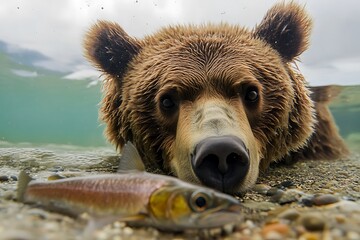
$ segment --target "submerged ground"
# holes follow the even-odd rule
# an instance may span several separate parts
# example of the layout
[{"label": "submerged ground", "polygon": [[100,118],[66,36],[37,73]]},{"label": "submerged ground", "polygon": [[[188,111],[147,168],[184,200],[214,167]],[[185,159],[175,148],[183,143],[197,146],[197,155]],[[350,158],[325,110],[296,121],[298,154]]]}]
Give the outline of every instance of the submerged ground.
[{"label": "submerged ground", "polygon": [[[244,215],[244,222],[235,226],[226,226],[222,229],[213,229],[209,231],[177,233],[164,233],[151,228],[132,228],[119,221],[96,232],[95,239],[182,239],[207,238],[242,239],[360,239],[360,172],[360,159],[357,141],[353,145],[353,152],[351,157],[337,161],[314,161],[300,162],[292,166],[279,166],[273,167],[260,178],[254,190],[239,199],[251,210]],[[53,178],[64,176],[68,177],[95,174],[102,172],[114,171],[116,167],[117,155],[111,148],[83,148],[67,146],[43,146],[37,147],[19,144],[15,146],[7,143],[0,143],[0,239],[82,239],[84,229],[86,225],[86,219],[76,219],[18,203],[14,200],[16,196],[17,175],[22,168],[30,171],[33,177],[46,181],[50,175]]]}]

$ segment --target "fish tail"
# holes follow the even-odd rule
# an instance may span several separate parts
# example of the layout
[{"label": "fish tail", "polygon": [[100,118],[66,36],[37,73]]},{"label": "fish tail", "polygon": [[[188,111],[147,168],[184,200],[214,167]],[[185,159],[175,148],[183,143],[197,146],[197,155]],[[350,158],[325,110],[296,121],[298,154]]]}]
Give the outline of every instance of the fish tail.
[{"label": "fish tail", "polygon": [[17,199],[19,202],[23,202],[24,200],[24,196],[29,183],[29,182],[33,180],[30,176],[26,171],[22,170],[23,171],[20,171],[18,179],[17,195]]}]

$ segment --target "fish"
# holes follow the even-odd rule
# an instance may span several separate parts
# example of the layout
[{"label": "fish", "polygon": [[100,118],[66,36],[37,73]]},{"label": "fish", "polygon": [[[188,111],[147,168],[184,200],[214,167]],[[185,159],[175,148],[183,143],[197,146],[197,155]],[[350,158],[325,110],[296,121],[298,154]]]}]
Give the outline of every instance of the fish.
[{"label": "fish", "polygon": [[[113,173],[71,178],[49,181],[34,181],[26,172],[21,171],[18,179],[18,201],[75,217],[85,213],[90,215],[92,219],[107,219],[109,223],[116,221],[122,221],[137,226],[149,226],[165,231],[183,231],[187,229],[205,229],[221,227],[227,224],[239,224],[243,219],[244,206],[234,197],[209,188],[188,183],[174,177],[127,169],[128,171],[117,173]],[[124,158],[131,158],[135,168],[142,168],[141,159],[136,149],[131,143],[127,143],[123,152]]]}]

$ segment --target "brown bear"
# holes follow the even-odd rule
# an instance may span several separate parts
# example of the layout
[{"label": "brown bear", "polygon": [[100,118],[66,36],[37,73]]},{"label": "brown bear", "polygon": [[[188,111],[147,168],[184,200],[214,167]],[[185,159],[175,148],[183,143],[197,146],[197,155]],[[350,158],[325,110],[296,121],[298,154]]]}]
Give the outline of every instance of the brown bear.
[{"label": "brown bear", "polygon": [[120,151],[127,141],[131,141],[138,149],[147,171],[172,175],[189,182],[201,184],[229,193],[242,193],[255,183],[260,169],[266,168],[271,162],[292,158],[339,158],[347,152],[325,103],[318,106],[311,98],[307,83],[297,69],[295,61],[302,52],[307,49],[312,22],[302,7],[294,3],[276,5],[268,11],[261,23],[252,30],[227,24],[216,24],[177,26],[165,27],[153,35],[138,39],[130,37],[118,24],[100,21],[92,27],[85,38],[85,56],[105,75],[104,94],[101,110],[101,116],[106,125],[106,136]]}]

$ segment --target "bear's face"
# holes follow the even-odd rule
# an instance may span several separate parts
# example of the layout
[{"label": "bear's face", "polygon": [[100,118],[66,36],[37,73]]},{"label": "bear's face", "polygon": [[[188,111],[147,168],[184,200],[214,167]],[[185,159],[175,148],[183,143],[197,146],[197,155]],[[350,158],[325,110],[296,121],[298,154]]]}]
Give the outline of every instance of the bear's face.
[{"label": "bear's face", "polygon": [[251,186],[256,180],[261,165],[265,166],[271,161],[281,158],[289,152],[302,146],[310,136],[313,124],[312,107],[302,76],[294,71],[289,64],[293,59],[306,49],[310,22],[301,8],[294,4],[280,4],[271,9],[260,25],[252,31],[242,28],[224,24],[216,25],[168,27],[151,36],[138,40],[131,38],[117,24],[100,22],[90,31],[86,40],[87,57],[108,76],[104,86],[105,95],[102,108],[102,118],[107,124],[107,134],[110,140],[121,148],[126,141],[132,141],[138,149],[148,170],[156,172],[160,170],[190,182],[200,183],[228,193],[242,192]]}]

